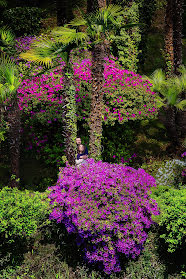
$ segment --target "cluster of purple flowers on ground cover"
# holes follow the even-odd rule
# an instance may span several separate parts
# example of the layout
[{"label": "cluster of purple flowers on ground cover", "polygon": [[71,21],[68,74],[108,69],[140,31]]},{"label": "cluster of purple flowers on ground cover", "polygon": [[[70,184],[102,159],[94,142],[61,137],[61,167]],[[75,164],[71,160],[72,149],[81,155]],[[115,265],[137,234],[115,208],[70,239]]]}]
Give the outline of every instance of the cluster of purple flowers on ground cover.
[{"label": "cluster of purple flowers on ground cover", "polygon": [[157,203],[149,197],[150,192],[150,188],[156,186],[155,179],[142,169],[136,170],[122,164],[110,164],[102,161],[96,162],[92,159],[88,159],[86,164],[79,168],[67,166],[60,169],[59,177],[56,185],[49,188],[50,191],[49,198],[53,208],[50,219],[56,219],[58,223],[64,223],[69,233],[75,233],[77,237],[77,241],[84,252],[86,260],[90,263],[99,263],[102,267],[105,273],[117,272],[121,270],[119,259],[119,254],[122,253],[129,257],[134,258],[139,255],[147,238],[147,232],[153,222],[151,218],[151,214],[158,215],[159,213]]}]

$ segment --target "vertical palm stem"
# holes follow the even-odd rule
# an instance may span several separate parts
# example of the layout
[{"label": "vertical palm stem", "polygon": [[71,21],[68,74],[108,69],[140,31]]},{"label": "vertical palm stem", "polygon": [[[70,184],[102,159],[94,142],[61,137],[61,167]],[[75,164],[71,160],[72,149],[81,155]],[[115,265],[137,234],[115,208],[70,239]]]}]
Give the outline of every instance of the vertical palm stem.
[{"label": "vertical palm stem", "polygon": [[71,80],[69,75],[68,74],[67,66],[64,75],[64,89],[65,109],[65,116],[64,123],[65,123],[64,127],[65,145],[65,152],[67,159],[68,163],[71,165],[75,165],[76,142],[77,132],[77,121],[76,110],[75,91],[75,87],[71,84]]}]

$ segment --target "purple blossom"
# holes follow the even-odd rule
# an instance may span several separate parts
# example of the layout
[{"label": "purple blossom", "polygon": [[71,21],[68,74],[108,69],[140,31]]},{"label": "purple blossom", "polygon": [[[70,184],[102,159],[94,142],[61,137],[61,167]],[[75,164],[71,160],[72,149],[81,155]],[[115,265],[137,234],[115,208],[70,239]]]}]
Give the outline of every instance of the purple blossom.
[{"label": "purple blossom", "polygon": [[86,261],[90,263],[96,262],[101,265],[106,273],[116,272],[120,270],[119,253],[123,253],[128,257],[134,258],[138,256],[143,248],[143,245],[147,238],[147,229],[149,229],[153,222],[151,218],[151,214],[158,215],[159,213],[156,202],[149,198],[150,188],[156,186],[155,179],[142,169],[137,170],[123,165],[105,163],[100,161],[95,163],[93,159],[88,159],[87,164],[78,169],[74,167],[67,166],[60,169],[59,177],[56,186],[50,187],[49,199],[51,204],[55,204],[52,214],[49,217],[65,224],[66,228],[69,233],[76,233],[78,245],[80,245],[85,254]]}]

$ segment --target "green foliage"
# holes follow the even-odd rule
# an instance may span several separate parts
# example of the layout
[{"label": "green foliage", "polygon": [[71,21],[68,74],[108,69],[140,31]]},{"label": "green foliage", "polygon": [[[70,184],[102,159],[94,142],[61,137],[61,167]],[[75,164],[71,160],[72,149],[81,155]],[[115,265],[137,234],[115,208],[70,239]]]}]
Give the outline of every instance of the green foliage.
[{"label": "green foliage", "polygon": [[16,91],[19,86],[20,82],[18,75],[18,72],[17,67],[13,60],[3,55],[0,58],[0,104],[2,104],[5,100],[6,102],[8,97],[9,101],[11,98],[15,98],[16,96]]},{"label": "green foliage", "polygon": [[167,161],[166,161],[165,165],[159,168],[155,176],[155,177],[157,184],[162,185],[176,187],[178,187],[179,184],[183,182],[184,178],[182,175],[183,170],[186,168],[186,162],[176,159],[171,160]]},{"label": "green foliage", "polygon": [[4,26],[6,27],[1,27],[0,30],[0,48],[3,52],[5,49],[7,53],[7,51],[8,46],[15,44],[14,43],[14,35],[11,30],[8,27]]},{"label": "green foliage", "polygon": [[[137,69],[138,57],[139,52],[138,48],[141,37],[139,27],[135,26],[137,27],[133,27],[129,30],[126,29],[121,27],[118,32],[114,35],[111,36],[112,40],[111,49],[114,55],[114,56],[118,57],[119,60],[123,67],[131,71],[136,71]],[[138,6],[139,5],[134,2],[129,6],[124,6],[124,16],[120,18],[124,25],[125,24],[135,23],[139,23],[139,13]]]},{"label": "green foliage", "polygon": [[39,8],[35,7],[17,7],[9,9],[8,9],[4,11],[2,17],[3,25],[8,25],[13,31],[16,35],[16,36],[31,35],[37,35],[39,32],[42,26],[41,25],[41,19],[46,16],[45,15],[45,11]]},{"label": "green foliage", "polygon": [[[127,123],[123,124],[115,123],[115,125],[113,126],[106,126],[106,124],[103,128],[103,137],[102,141],[103,149],[102,153],[103,161],[116,163],[120,163],[128,159],[133,155],[135,148],[133,144],[134,143],[135,133],[133,129],[132,123]],[[117,136],[120,135],[119,137]]]},{"label": "green foliage", "polygon": [[49,204],[46,198],[46,194],[41,194],[37,192],[33,193],[27,191],[21,191],[15,188],[14,189],[5,187],[0,191],[0,221],[1,219],[0,228],[0,233],[1,237],[9,242],[13,242],[16,237],[24,238],[28,238],[32,236],[37,230],[41,226],[48,223]]},{"label": "green foliage", "polygon": [[162,70],[163,69],[159,69],[155,70],[151,76],[150,80],[153,85],[153,91],[159,93],[159,95],[157,95],[158,107],[167,106],[174,106],[178,109],[184,110],[186,106],[186,100],[180,100],[180,96],[183,91],[185,91],[186,87],[186,78],[185,69],[183,66],[181,69],[181,73],[180,77],[176,76],[166,79],[165,74]]},{"label": "green foliage", "polygon": [[76,150],[77,146],[76,147],[77,129],[77,120],[76,111],[76,107],[75,92],[76,94],[75,88],[72,84],[67,90],[67,99],[68,97],[66,108],[67,106],[67,112],[65,117],[66,119],[65,125],[66,125],[68,131],[70,131],[70,135],[69,133],[70,139],[65,138],[66,141],[69,141],[70,147],[73,149],[71,150]]},{"label": "green foliage", "polygon": [[[142,74],[146,74],[150,75],[155,69],[160,68],[165,68],[165,61],[162,50],[163,50],[164,46],[164,38],[163,34],[160,33],[159,30],[155,31],[154,30],[151,32],[147,32],[149,33],[144,36],[147,38],[142,38],[142,41],[139,48],[143,47],[144,49],[143,57],[141,51],[139,55],[140,55],[139,59],[141,63],[140,62],[138,66],[139,68],[139,72]],[[141,60],[144,60],[144,64],[143,64]],[[145,45],[141,45],[144,44],[144,39],[145,41]]]},{"label": "green foliage", "polygon": [[157,217],[158,222],[160,227],[160,238],[164,239],[164,241],[167,245],[168,252],[172,253],[180,249],[185,249],[186,225],[186,188],[178,189],[171,189],[167,186],[159,186],[151,191],[153,192],[152,197],[157,201],[160,208],[161,215]]},{"label": "green foliage", "polygon": [[165,163],[161,160],[158,160],[153,158],[149,158],[148,162],[142,164],[141,167],[142,168],[148,173],[153,176],[155,176],[157,172],[160,167],[164,166]]},{"label": "green foliage", "polygon": [[9,128],[8,124],[7,123],[3,118],[3,114],[1,117],[0,128],[0,143],[3,141],[5,141],[6,135],[6,133]]}]

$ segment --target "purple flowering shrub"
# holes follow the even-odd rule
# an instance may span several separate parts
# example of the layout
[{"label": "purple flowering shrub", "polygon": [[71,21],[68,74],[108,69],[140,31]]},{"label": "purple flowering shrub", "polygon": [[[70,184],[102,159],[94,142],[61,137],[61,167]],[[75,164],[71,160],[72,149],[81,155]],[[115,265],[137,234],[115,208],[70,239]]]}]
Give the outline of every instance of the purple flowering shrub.
[{"label": "purple flowering shrub", "polygon": [[158,215],[159,213],[156,202],[149,197],[151,187],[156,186],[154,178],[141,169],[136,170],[127,166],[115,164],[110,164],[102,161],[96,162],[92,159],[88,159],[86,164],[78,169],[74,167],[67,166],[60,170],[59,177],[56,186],[50,187],[49,199],[54,208],[49,219],[56,219],[58,223],[63,223],[69,233],[75,233],[77,236],[77,244],[81,245],[85,255],[85,259],[90,263],[99,263],[99,266],[103,268],[104,272],[108,274],[120,271],[119,253],[123,253],[128,257],[134,258],[139,255],[147,238],[147,229],[149,229],[152,223],[151,214]]}]

